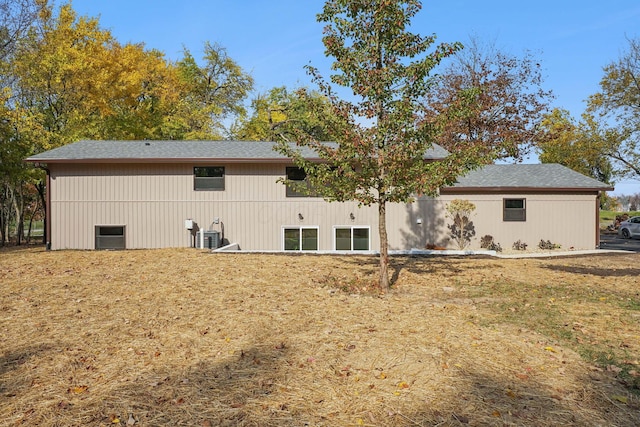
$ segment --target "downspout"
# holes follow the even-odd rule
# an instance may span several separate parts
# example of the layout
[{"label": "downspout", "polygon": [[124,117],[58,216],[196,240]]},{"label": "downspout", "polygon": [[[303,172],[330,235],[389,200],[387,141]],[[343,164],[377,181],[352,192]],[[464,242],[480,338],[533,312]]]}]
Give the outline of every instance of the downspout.
[{"label": "downspout", "polygon": [[598,192],[595,201],[595,206],[596,212],[595,216],[596,220],[596,242],[595,240],[596,246],[595,244],[596,249],[600,249],[600,204],[601,194],[602,193]]}]

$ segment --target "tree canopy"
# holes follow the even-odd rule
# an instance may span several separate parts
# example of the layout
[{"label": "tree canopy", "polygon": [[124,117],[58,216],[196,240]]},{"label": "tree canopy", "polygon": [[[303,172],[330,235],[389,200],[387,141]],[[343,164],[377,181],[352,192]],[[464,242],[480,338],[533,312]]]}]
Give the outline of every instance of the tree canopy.
[{"label": "tree canopy", "polygon": [[612,159],[616,166],[616,174],[621,177],[629,177],[640,178],[640,153],[639,149],[640,137],[640,39],[630,39],[628,48],[617,61],[612,62],[604,67],[604,75],[600,82],[600,91],[588,98],[588,113],[593,115],[592,120],[598,124],[594,128],[601,142],[602,153]]},{"label": "tree canopy", "polygon": [[292,141],[296,138],[295,134],[290,133],[291,124],[295,122],[297,128],[312,136],[319,141],[327,141],[330,137],[326,124],[320,120],[315,111],[323,110],[331,114],[329,104],[326,98],[317,92],[301,88],[292,91],[283,86],[274,88],[265,94],[259,94],[252,102],[251,108],[252,114],[248,117],[241,118],[234,127],[233,132],[235,138],[243,140],[264,140],[273,141],[277,140]]},{"label": "tree canopy", "polygon": [[567,110],[555,109],[542,120],[540,130],[546,134],[538,145],[539,158],[542,163],[558,163],[605,183],[611,183],[612,177],[612,165],[608,158],[602,155],[602,141],[597,136],[598,131],[593,128],[598,125],[591,120],[591,116],[585,115],[583,121],[576,123]]},{"label": "tree canopy", "polygon": [[436,142],[451,151],[457,151],[463,146],[468,150],[470,141],[475,149],[481,151],[471,154],[481,160],[491,160],[495,158],[509,158],[520,160],[541,137],[539,125],[553,95],[542,87],[543,79],[540,65],[531,52],[526,52],[520,57],[500,51],[490,44],[483,44],[473,37],[469,44],[455,54],[445,69],[436,77],[434,87],[425,97],[426,108],[433,117],[445,117],[441,131],[437,136]]}]

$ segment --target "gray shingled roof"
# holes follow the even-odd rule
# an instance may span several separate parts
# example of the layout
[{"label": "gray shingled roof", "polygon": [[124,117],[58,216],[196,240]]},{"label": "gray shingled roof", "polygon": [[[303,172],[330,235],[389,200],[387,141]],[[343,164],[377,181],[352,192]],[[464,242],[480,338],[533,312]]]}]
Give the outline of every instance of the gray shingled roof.
[{"label": "gray shingled roof", "polygon": [[[287,158],[274,150],[275,143],[262,141],[98,141],[84,140],[61,147],[29,157],[26,161],[37,162],[102,161],[161,161],[214,160],[246,160],[265,161],[282,160]],[[449,153],[440,146],[434,145],[425,155],[425,159],[437,159],[446,157]],[[317,158],[316,154],[308,148],[300,148],[303,155],[309,159]]]},{"label": "gray shingled roof", "polygon": [[492,189],[497,191],[502,190],[527,188],[532,189],[566,189],[589,190],[613,190],[612,186],[588,177],[559,164],[506,164],[502,165],[490,165],[470,172],[466,175],[459,178],[457,183],[447,188],[452,190],[471,189]]},{"label": "gray shingled roof", "polygon": [[[229,161],[281,161],[287,158],[274,150],[275,143],[262,141],[102,141],[84,140],[29,157],[25,161],[47,163],[90,162],[164,162],[224,160]],[[467,189],[501,191],[526,188],[535,189],[570,189],[593,190],[613,190],[611,186],[590,178],[558,164],[507,164],[505,165],[490,165],[471,172],[460,178],[455,185],[442,189],[456,191]],[[435,144],[425,155],[425,159],[437,159],[446,157],[449,153],[443,148]],[[316,154],[308,148],[301,148],[301,152],[309,159],[317,158]]]}]

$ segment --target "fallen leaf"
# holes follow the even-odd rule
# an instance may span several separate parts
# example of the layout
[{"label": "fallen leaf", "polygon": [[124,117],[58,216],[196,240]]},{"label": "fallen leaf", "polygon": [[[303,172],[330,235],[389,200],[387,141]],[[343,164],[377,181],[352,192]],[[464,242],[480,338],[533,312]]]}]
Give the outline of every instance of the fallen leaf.
[{"label": "fallen leaf", "polygon": [[549,346],[548,346],[543,349],[550,352],[556,353],[556,351],[553,347]]},{"label": "fallen leaf", "polygon": [[89,390],[87,386],[75,386],[68,389],[68,392],[74,394],[81,394]]},{"label": "fallen leaf", "polygon": [[625,396],[619,395],[615,395],[611,397],[613,398],[613,399],[625,404],[627,404],[628,400],[629,399]]},{"label": "fallen leaf", "polygon": [[411,387],[407,383],[403,381],[404,382],[400,382],[397,386],[399,386],[397,387],[403,389]]}]

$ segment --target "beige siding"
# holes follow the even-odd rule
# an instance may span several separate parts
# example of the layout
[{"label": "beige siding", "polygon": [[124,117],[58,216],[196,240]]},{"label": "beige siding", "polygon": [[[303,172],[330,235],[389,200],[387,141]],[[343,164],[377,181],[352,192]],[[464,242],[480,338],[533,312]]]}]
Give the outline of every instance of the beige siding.
[{"label": "beige siding", "polygon": [[[184,228],[184,220],[193,219],[203,229],[224,230],[225,239],[245,250],[282,250],[283,227],[319,227],[319,250],[334,249],[333,235],[335,226],[368,226],[371,231],[371,250],[379,247],[377,207],[358,207],[356,203],[327,203],[319,198],[286,198],[284,186],[276,181],[285,174],[285,164],[213,164],[200,166],[225,166],[225,191],[193,191],[193,164],[137,164],[51,165],[51,243],[53,249],[93,249],[95,225],[126,225],[126,248],[186,247],[191,244],[190,232]],[[481,235],[490,234],[504,247],[510,247],[518,238],[534,246],[541,239],[548,239],[565,247],[595,248],[595,195],[566,195],[509,195],[527,198],[527,221],[523,223],[506,223],[502,221],[502,195],[443,196],[437,199],[423,198],[412,204],[393,204],[387,207],[389,241],[391,250],[423,248],[428,244],[447,246],[447,226],[443,213],[446,202],[456,198],[470,199],[478,207],[474,221],[477,234],[472,246],[478,247]],[[220,224],[212,224],[215,218],[219,218]]]},{"label": "beige siding", "polygon": [[[596,194],[547,194],[518,193],[505,195],[499,194],[441,196],[444,203],[457,198],[468,200],[477,205],[473,218],[476,234],[471,247],[479,248],[481,236],[490,235],[505,249],[511,249],[513,243],[519,240],[527,244],[531,248],[537,247],[541,239],[550,241],[560,245],[565,249],[593,249],[598,245],[596,241],[597,219],[596,202]],[[524,198],[526,202],[526,221],[503,221],[503,198]]]}]

